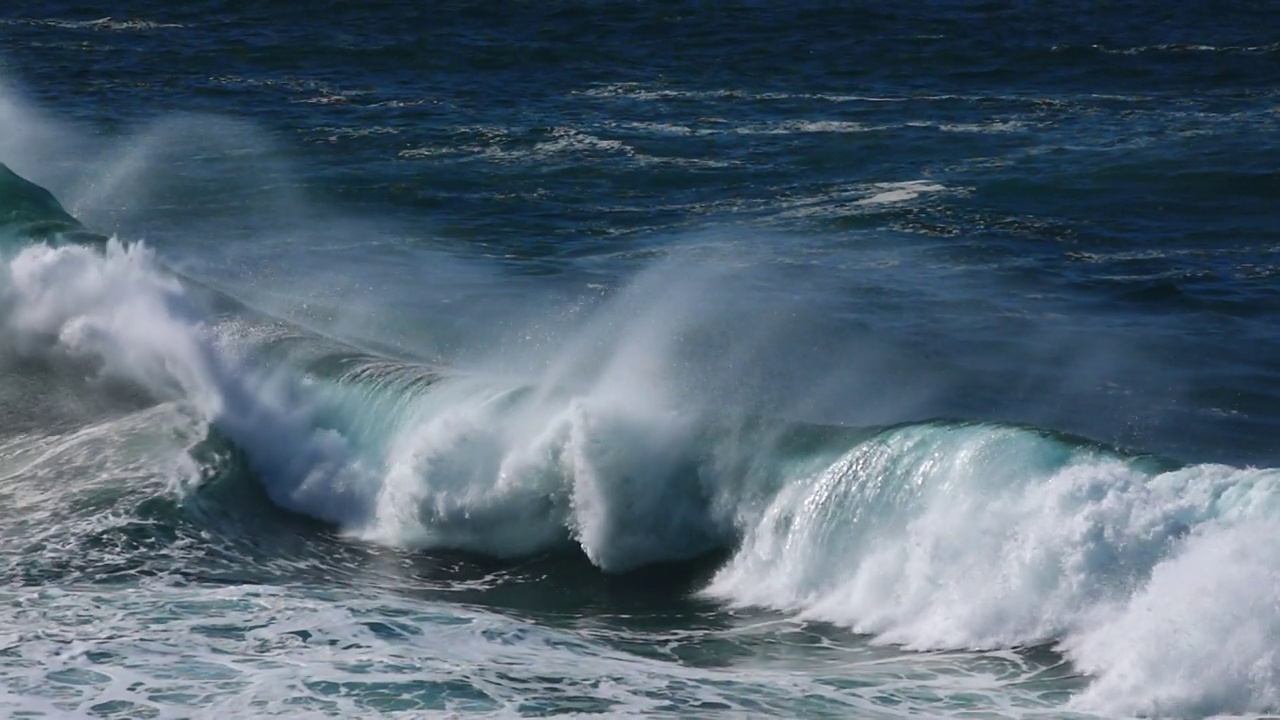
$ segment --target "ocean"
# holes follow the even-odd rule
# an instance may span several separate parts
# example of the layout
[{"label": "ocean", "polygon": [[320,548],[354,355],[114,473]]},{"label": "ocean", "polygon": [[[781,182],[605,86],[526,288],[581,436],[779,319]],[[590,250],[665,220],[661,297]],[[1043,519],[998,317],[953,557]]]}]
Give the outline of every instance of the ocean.
[{"label": "ocean", "polygon": [[1264,716],[1280,712],[1280,12],[1274,3],[940,0],[931,3],[678,1],[319,2],[21,0],[0,4],[0,716],[18,718],[525,717],[1043,718]]}]

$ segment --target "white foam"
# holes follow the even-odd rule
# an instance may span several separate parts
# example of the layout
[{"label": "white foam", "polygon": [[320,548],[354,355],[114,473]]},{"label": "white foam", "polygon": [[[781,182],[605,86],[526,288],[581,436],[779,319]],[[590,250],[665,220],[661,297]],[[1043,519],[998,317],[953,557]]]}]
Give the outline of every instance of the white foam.
[{"label": "white foam", "polygon": [[567,392],[570,376],[583,371],[572,354],[532,394],[521,387],[464,377],[442,380],[424,394],[394,383],[302,379],[252,364],[254,359],[215,335],[198,305],[177,280],[157,268],[150,250],[112,240],[101,253],[86,247],[33,245],[0,266],[0,327],[8,351],[35,357],[67,357],[91,364],[101,375],[134,383],[161,399],[183,403],[242,447],[272,499],[284,507],[335,523],[349,532],[393,545],[471,549],[501,556],[526,555],[572,539],[601,567],[617,571],[657,560],[687,557],[723,540],[707,522],[703,489],[680,481],[696,438],[662,393],[668,316],[650,318],[598,361],[597,377]]},{"label": "white foam", "polygon": [[788,120],[774,123],[755,124],[736,127],[731,131],[738,134],[755,135],[829,134],[838,134],[859,133],[874,129],[862,123],[850,121],[826,120]]},{"label": "white foam", "polygon": [[[613,716],[832,716],[878,718],[964,715],[975,704],[1013,718],[1044,711],[1030,697],[1008,702],[1005,686],[1027,673],[1016,658],[994,655],[972,664],[955,657],[896,657],[862,647],[806,644],[795,657],[767,655],[783,652],[774,633],[804,630],[785,623],[671,631],[550,625],[483,609],[363,588],[355,591],[257,585],[214,587],[148,582],[129,589],[11,589],[0,592],[0,714],[58,718],[100,717],[110,710],[127,717],[196,718],[288,716],[310,718],[484,715],[507,717],[570,711]],[[725,652],[725,648],[763,648],[768,652]]]},{"label": "white foam", "polygon": [[164,29],[173,29],[187,27],[181,24],[160,22],[137,19],[116,19],[109,17],[104,17],[98,19],[86,21],[51,18],[27,18],[0,20],[0,24],[19,24],[43,26],[74,30],[83,29],[105,31],[146,31]]},{"label": "white foam", "polygon": [[[1063,642],[1063,648],[1081,669],[1097,678],[1074,702],[1074,706],[1111,715],[1151,715],[1208,716],[1226,714],[1275,712],[1280,703],[1280,558],[1275,549],[1273,520],[1259,518],[1237,524],[1217,522],[1198,530],[1174,556],[1156,566],[1150,580],[1111,612],[1101,613],[1100,623],[1070,634]],[[1268,492],[1276,491],[1274,479],[1267,480]]]},{"label": "white foam", "polygon": [[1279,552],[1268,537],[1280,511],[1280,472],[1200,465],[1170,472],[1012,427],[920,425],[898,428],[832,457],[780,464],[756,438],[708,443],[672,343],[704,311],[690,286],[639,283],[631,291],[646,313],[604,312],[562,348],[534,386],[468,377],[442,379],[427,392],[408,393],[394,383],[344,385],[320,379],[307,385],[279,378],[226,350],[182,286],[157,268],[145,247],[111,242],[102,253],[81,247],[31,246],[0,265],[0,322],[8,353],[75,358],[189,408],[239,443],[275,502],[390,544],[477,549],[499,555],[522,555],[573,541],[599,566],[612,571],[692,555],[741,534],[742,545],[706,591],[732,604],[768,606],[839,624],[912,648],[1004,648],[1052,641],[1095,680],[1075,705],[1106,713],[1197,714],[1275,710],[1280,686]]},{"label": "white foam", "polygon": [[942,185],[925,181],[907,181],[892,183],[879,183],[872,186],[874,194],[859,200],[854,204],[861,205],[879,205],[899,203],[914,200],[924,194],[945,191],[946,187]]},{"label": "white foam", "polygon": [[[600,318],[600,327],[585,330],[530,387],[518,382],[505,386],[490,379],[456,378],[445,380],[398,422],[386,454],[388,470],[381,482],[380,500],[365,537],[399,545],[464,547],[502,556],[523,555],[560,543],[576,542],[597,567],[617,572],[655,561],[688,558],[726,541],[733,525],[718,521],[709,508],[716,491],[714,478],[700,478],[690,469],[697,466],[699,436],[695,417],[679,410],[667,393],[672,327],[681,325],[675,310],[628,324],[627,333],[618,338],[613,315]],[[683,306],[682,298],[670,296],[671,307]]]},{"label": "white foam", "polygon": [[741,548],[706,591],[729,602],[791,610],[805,617],[838,622],[883,641],[915,648],[995,648],[1054,642],[1095,681],[1075,702],[1079,709],[1100,712],[1189,715],[1275,711],[1280,690],[1280,608],[1274,600],[1280,577],[1280,555],[1265,530],[1280,514],[1280,473],[1204,465],[1159,474],[1103,453],[1075,450],[1022,430],[975,427],[950,429],[915,427],[901,430],[854,450],[807,481],[796,481],[778,494],[747,534]]},{"label": "white foam", "polygon": [[43,356],[66,356],[95,364],[101,374],[135,383],[162,399],[181,400],[218,425],[247,450],[273,498],[289,507],[303,507],[320,518],[348,524],[367,514],[370,488],[362,479],[363,468],[337,432],[313,426],[307,407],[284,386],[254,375],[224,356],[203,320],[202,312],[176,279],[156,269],[152,254],[141,244],[127,246],[112,240],[101,254],[87,247],[34,245],[24,249],[0,269],[0,322],[9,352]]}]

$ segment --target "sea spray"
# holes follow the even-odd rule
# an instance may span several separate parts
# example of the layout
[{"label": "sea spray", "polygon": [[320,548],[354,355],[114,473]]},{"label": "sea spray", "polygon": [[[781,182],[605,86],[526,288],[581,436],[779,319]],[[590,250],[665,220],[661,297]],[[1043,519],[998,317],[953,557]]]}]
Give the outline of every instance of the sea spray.
[{"label": "sea spray", "polygon": [[22,356],[63,357],[90,364],[101,377],[127,381],[153,394],[156,399],[183,400],[245,447],[274,498],[286,505],[304,502],[317,517],[340,523],[350,520],[368,486],[345,476],[360,471],[336,432],[309,425],[306,407],[291,393],[289,384],[247,371],[224,356],[213,339],[200,307],[177,279],[156,267],[152,254],[142,244],[124,245],[112,239],[102,252],[86,246],[35,244],[24,249],[6,263],[0,281],[0,306],[7,350]]},{"label": "sea spray", "polygon": [[[1170,463],[1024,427],[939,421],[860,429],[815,426],[741,413],[721,386],[699,388],[691,359],[709,350],[680,340],[700,336],[725,315],[706,305],[706,287],[669,292],[671,275],[648,274],[601,306],[542,374],[522,378],[448,370],[352,351],[296,328],[284,334],[242,332],[252,316],[221,323],[187,283],[161,268],[145,245],[108,241],[105,245],[31,244],[6,258],[0,279],[3,358],[74,362],[103,379],[129,383],[158,400],[185,406],[238,445],[270,498],[285,508],[333,523],[349,534],[397,547],[465,550],[511,558],[576,546],[597,568],[614,573],[727,548],[734,553],[703,593],[731,604],[770,607],[849,626],[882,642],[920,649],[987,649],[1051,644],[1096,679],[1074,702],[1082,709],[1121,713],[1207,713],[1262,710],[1275,705],[1280,615],[1272,602],[1276,557],[1264,535],[1280,511],[1275,471]],[[1228,638],[1233,652],[1218,657],[1202,633]]]},{"label": "sea spray", "polygon": [[1131,457],[1018,428],[976,424],[922,424],[893,429],[850,450],[841,460],[808,478],[794,478],[778,493],[704,592],[732,604],[773,607],[848,626],[879,641],[920,649],[978,649],[1054,644],[1096,680],[1075,702],[1081,709],[1117,713],[1194,715],[1263,711],[1275,705],[1280,666],[1273,648],[1280,639],[1280,607],[1274,603],[1280,554],[1263,529],[1280,520],[1280,472],[1207,465],[1180,467],[1150,458]]},{"label": "sea spray", "polygon": [[[911,648],[993,648],[1053,644],[1096,680],[1076,701],[1080,708],[1113,712],[1240,712],[1271,707],[1276,692],[1274,570],[1276,554],[1264,535],[1280,511],[1276,471],[1169,463],[1023,427],[981,423],[933,422],[848,430],[733,416],[715,417],[653,389],[668,365],[628,344],[587,381],[533,386],[471,374],[425,373],[408,364],[347,354],[335,360],[339,372],[300,372],[305,366],[263,364],[252,348],[232,351],[182,282],[158,268],[146,247],[110,242],[103,248],[33,244],[5,261],[0,283],[5,352],[31,358],[61,356],[195,410],[242,448],[265,490],[280,506],[334,523],[350,533],[395,546],[469,550],[512,558],[573,545],[604,571],[620,571],[727,547],[734,553],[704,592],[729,604],[772,607],[839,624]],[[1203,640],[1175,641],[1192,628],[1217,628],[1234,649],[1226,659]]]},{"label": "sea spray", "polygon": [[430,392],[411,392],[414,381],[395,382],[369,368],[387,362],[369,359],[360,370],[326,378],[258,364],[253,351],[227,351],[201,305],[180,281],[157,267],[149,249],[110,241],[102,252],[85,246],[32,244],[7,262],[2,286],[5,330],[10,351],[29,357],[64,357],[83,363],[104,378],[130,382],[160,399],[186,402],[242,448],[269,494],[281,506],[335,523],[348,532],[395,545],[475,550],[501,556],[521,556],[575,539],[601,568],[620,571],[651,562],[689,557],[727,542],[729,535],[708,520],[696,468],[698,433],[663,403],[639,402],[641,395],[617,396],[619,389],[642,378],[607,371],[593,388],[548,393],[465,377],[429,381]]}]

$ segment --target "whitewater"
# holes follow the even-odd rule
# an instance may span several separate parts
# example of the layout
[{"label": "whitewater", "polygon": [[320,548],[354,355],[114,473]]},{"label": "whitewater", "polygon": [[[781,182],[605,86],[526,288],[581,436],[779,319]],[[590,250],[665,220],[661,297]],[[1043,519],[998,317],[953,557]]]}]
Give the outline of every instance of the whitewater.
[{"label": "whitewater", "polygon": [[[0,281],[6,362],[74,366],[98,383],[122,383],[200,426],[232,443],[273,502],[288,510],[331,523],[351,537],[403,548],[468,551],[513,560],[546,552],[580,552],[601,571],[612,573],[724,551],[727,558],[699,593],[732,606],[771,608],[802,618],[837,623],[880,643],[924,651],[1051,647],[1091,680],[1068,705],[1105,714],[1263,712],[1277,705],[1280,559],[1268,539],[1280,508],[1280,472],[1215,465],[1183,465],[1029,427],[942,420],[884,427],[844,428],[781,422],[749,416],[723,417],[671,387],[675,350],[662,342],[679,318],[634,318],[586,372],[555,365],[529,385],[370,354],[277,323],[267,330],[262,317],[218,317],[180,277],[160,267],[147,246],[112,239],[100,245],[37,241],[9,252]],[[48,459],[6,467],[11,482]],[[570,344],[563,365],[581,365],[580,342]],[[196,493],[199,472],[172,492]],[[20,198],[25,181],[13,177],[6,192]],[[70,217],[45,203],[51,220]]]},{"label": "whitewater", "polygon": [[928,13],[869,7],[744,8],[715,17],[695,5],[423,9],[393,2],[323,20],[275,9],[153,7],[119,18],[55,3],[40,16],[0,9],[0,16],[0,487],[0,714],[15,717],[677,716],[682,717],[1268,717],[1280,711],[1280,494],[1276,175],[1276,53],[1262,11],[1127,13],[1107,8],[941,5]]}]

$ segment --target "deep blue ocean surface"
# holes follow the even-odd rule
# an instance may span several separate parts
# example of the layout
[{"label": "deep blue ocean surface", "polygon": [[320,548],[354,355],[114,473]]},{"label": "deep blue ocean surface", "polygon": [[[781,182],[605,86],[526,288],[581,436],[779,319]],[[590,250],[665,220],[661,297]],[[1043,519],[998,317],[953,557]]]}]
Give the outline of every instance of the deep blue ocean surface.
[{"label": "deep blue ocean surface", "polygon": [[140,2],[129,6],[54,0],[0,4],[0,715],[102,718],[631,715],[695,717],[1198,717],[1280,713],[1280,7],[1268,2],[941,1],[932,3],[468,2]]}]

